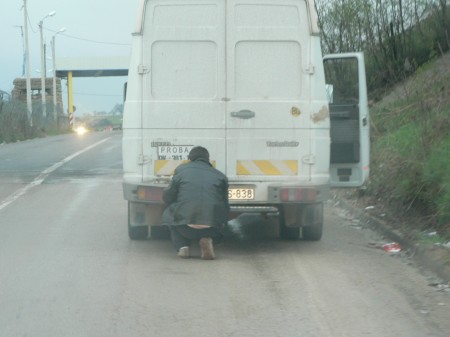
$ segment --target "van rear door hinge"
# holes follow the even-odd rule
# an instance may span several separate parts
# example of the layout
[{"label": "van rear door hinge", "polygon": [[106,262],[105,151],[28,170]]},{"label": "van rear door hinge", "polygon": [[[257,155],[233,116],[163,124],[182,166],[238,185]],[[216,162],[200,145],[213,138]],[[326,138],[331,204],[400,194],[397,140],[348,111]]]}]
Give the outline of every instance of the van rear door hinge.
[{"label": "van rear door hinge", "polygon": [[307,155],[303,157],[302,158],[302,163],[308,165],[314,165],[316,163],[316,159],[314,155],[310,154],[311,155]]},{"label": "van rear door hinge", "polygon": [[150,72],[150,68],[148,66],[141,64],[139,64],[138,67],[138,74],[142,75],[145,74],[149,73]]},{"label": "van rear door hinge", "polygon": [[139,155],[137,164],[142,166],[143,165],[144,165],[150,162],[150,160],[149,156],[147,156],[140,154],[142,155]]},{"label": "van rear door hinge", "polygon": [[313,65],[311,64],[310,63],[306,69],[305,67],[305,72],[310,75],[313,75],[315,73],[315,69]]}]

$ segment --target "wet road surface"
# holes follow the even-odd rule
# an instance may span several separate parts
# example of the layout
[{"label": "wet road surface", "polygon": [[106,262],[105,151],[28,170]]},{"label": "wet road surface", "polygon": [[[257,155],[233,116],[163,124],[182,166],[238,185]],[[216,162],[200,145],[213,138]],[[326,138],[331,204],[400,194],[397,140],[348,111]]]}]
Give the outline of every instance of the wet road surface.
[{"label": "wet road surface", "polygon": [[344,211],[330,201],[326,207],[324,236],[321,242],[281,241],[278,237],[276,219],[246,216],[230,223],[225,241],[216,248],[217,259],[213,261],[200,260],[197,244],[192,247],[193,258],[185,260],[177,258],[170,241],[130,241],[127,234],[126,219],[127,206],[122,197],[121,176],[121,133],[87,135],[82,141],[72,135],[0,146],[0,332],[0,336],[106,336],[258,336],[345,337],[376,336],[417,337],[450,335],[450,294],[446,291],[438,291],[428,284],[442,281],[423,272],[404,254],[391,255],[373,247],[372,243],[384,241],[379,235],[348,220]]}]

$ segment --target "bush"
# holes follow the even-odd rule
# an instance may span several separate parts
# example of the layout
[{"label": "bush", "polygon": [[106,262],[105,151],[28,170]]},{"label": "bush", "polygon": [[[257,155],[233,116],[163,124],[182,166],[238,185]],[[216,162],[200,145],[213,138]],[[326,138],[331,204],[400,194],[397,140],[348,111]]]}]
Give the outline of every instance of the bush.
[{"label": "bush", "polygon": [[35,126],[31,127],[27,112],[27,107],[25,103],[12,100],[14,101],[11,101],[2,102],[0,113],[0,143],[6,142],[7,143],[19,141],[39,136],[43,133]]},{"label": "bush", "polygon": [[426,199],[428,199],[432,205],[434,204],[434,210],[438,215],[438,220],[440,225],[450,224],[450,135],[446,135],[448,136],[440,142],[436,146],[431,152],[429,158],[424,166],[423,176],[424,180],[428,185]]},{"label": "bush", "polygon": [[26,112],[26,106],[18,102],[14,101],[10,101],[6,102],[3,102],[2,109],[0,113],[0,142],[14,142],[20,140],[26,139],[29,133],[30,129],[28,126],[28,118]]},{"label": "bush", "polygon": [[369,193],[384,200],[399,211],[417,211],[427,220],[427,224],[443,230],[450,236],[450,87],[450,73],[448,69],[449,57],[447,63],[435,64],[428,64],[416,73],[409,83],[404,84],[396,89],[396,93],[378,103],[372,110],[372,159],[371,181],[369,185]]}]

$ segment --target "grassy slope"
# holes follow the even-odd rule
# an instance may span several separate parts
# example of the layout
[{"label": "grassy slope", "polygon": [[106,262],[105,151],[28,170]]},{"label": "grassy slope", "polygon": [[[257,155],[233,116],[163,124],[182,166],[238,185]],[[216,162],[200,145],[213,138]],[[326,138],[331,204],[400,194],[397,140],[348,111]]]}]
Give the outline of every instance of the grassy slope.
[{"label": "grassy slope", "polygon": [[371,108],[372,131],[371,179],[364,197],[368,203],[377,204],[394,219],[400,219],[413,229],[424,230],[437,230],[441,236],[450,238],[450,54],[448,53],[442,57],[418,69],[409,80],[393,89],[391,93]]}]

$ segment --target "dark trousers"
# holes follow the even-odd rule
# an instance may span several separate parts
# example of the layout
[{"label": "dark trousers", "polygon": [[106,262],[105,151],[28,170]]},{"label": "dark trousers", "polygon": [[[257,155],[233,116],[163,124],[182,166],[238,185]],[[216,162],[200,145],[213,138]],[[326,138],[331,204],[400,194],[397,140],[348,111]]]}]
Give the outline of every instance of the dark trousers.
[{"label": "dark trousers", "polygon": [[200,229],[192,228],[186,225],[178,225],[176,226],[169,226],[171,234],[171,239],[177,251],[182,247],[190,246],[192,240],[199,240],[202,238],[212,238],[215,242],[221,239],[222,235],[217,228],[213,227]]}]

